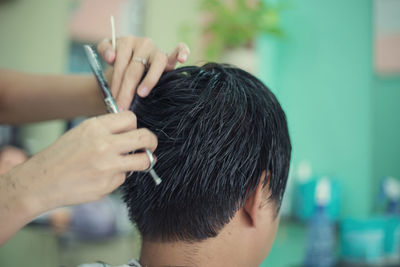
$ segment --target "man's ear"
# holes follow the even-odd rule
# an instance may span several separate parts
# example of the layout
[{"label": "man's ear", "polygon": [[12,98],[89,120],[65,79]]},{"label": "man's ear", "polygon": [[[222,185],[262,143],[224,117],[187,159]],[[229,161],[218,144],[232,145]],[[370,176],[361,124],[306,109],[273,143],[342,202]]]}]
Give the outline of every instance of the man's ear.
[{"label": "man's ear", "polygon": [[[250,222],[252,226],[258,226],[258,224],[263,214],[263,209],[262,209],[265,203],[265,195],[266,195],[264,191],[267,190],[269,181],[270,179],[270,173],[268,172],[267,178],[266,176],[267,172],[264,170],[261,175],[259,184],[257,186],[254,192],[250,195],[248,197],[243,207],[243,209],[249,219]],[[267,179],[267,183],[264,188],[264,183],[265,179]]]}]

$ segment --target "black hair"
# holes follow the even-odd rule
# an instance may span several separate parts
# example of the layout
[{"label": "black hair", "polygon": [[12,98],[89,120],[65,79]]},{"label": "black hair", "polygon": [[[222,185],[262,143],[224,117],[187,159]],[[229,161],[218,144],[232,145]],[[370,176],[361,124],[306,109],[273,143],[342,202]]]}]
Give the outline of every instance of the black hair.
[{"label": "black hair", "polygon": [[130,109],[138,116],[138,127],[146,127],[158,136],[158,146],[155,152],[157,159],[155,170],[163,180],[157,187],[148,173],[135,173],[127,179],[123,186],[124,199],[128,207],[130,216],[145,239],[167,241],[197,241],[216,236],[223,226],[228,223],[259,183],[263,170],[269,171],[271,176],[268,185],[271,192],[270,199],[274,201],[278,212],[285,189],[290,161],[291,147],[285,114],[272,92],[260,81],[249,73],[232,66],[213,63],[209,63],[201,67],[193,66],[184,67],[165,73],[147,98],[135,98]]}]

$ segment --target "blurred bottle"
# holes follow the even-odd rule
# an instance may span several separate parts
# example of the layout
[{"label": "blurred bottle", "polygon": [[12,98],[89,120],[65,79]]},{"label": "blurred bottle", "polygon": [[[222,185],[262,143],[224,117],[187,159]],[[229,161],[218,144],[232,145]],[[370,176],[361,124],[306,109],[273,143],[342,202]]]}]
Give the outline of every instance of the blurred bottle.
[{"label": "blurred bottle", "polygon": [[315,194],[314,189],[314,185],[312,179],[312,171],[311,164],[308,160],[303,160],[298,164],[297,168],[294,172],[294,184],[292,204],[293,206],[293,213],[294,217],[300,220],[305,221],[310,219],[314,211],[314,196]]},{"label": "blurred bottle", "polygon": [[[318,210],[316,208],[316,199],[315,199],[318,181],[320,181],[322,177],[326,177],[326,175],[319,175],[312,170],[310,161],[301,161],[294,173],[294,184],[292,204],[293,216],[299,220],[308,223],[315,215]],[[324,206],[324,210],[331,220],[335,221],[339,218],[340,208],[340,186],[339,179],[329,176],[329,202]]]},{"label": "blurred bottle", "polygon": [[385,177],[382,182],[381,188],[382,194],[387,202],[387,205],[385,210],[386,214],[391,215],[397,216],[400,215],[400,180],[397,179],[393,177]]},{"label": "blurred bottle", "polygon": [[315,198],[316,206],[316,212],[310,221],[308,230],[307,243],[306,257],[304,266],[309,267],[330,267],[334,265],[335,234],[334,223],[326,211],[326,209],[331,199],[331,185],[329,179],[326,177],[322,177],[317,183]]},{"label": "blurred bottle", "polygon": [[385,228],[385,238],[384,247],[385,259],[388,264],[396,263],[400,263],[400,180],[394,177],[387,176],[382,180],[381,185],[381,203],[384,203],[384,217],[383,217]]}]

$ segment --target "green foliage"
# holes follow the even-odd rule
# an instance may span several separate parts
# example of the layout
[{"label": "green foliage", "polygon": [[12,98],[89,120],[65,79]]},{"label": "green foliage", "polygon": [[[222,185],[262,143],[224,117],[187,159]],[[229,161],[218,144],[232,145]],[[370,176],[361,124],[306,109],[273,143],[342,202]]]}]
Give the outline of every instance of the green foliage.
[{"label": "green foliage", "polygon": [[280,38],[283,34],[279,26],[279,13],[286,7],[283,5],[271,5],[261,0],[252,5],[246,0],[232,0],[233,4],[227,4],[226,1],[216,0],[202,0],[201,5],[202,10],[209,14],[212,18],[211,22],[206,25],[204,29],[205,34],[211,39],[206,48],[205,55],[208,60],[214,60],[218,58],[223,49],[251,45],[258,34],[263,33],[269,34]]}]

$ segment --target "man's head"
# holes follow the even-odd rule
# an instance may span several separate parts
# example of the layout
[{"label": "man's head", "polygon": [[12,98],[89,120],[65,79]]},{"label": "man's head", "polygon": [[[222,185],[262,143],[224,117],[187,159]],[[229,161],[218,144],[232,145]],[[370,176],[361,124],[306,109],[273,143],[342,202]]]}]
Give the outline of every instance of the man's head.
[{"label": "man's head", "polygon": [[274,95],[258,79],[246,72],[231,66],[215,64],[207,64],[202,67],[193,66],[180,68],[164,74],[157,85],[147,98],[136,98],[132,105],[132,110],[138,117],[138,127],[146,127],[158,135],[158,146],[155,152],[157,159],[155,170],[162,179],[162,183],[157,187],[147,173],[136,173],[127,179],[123,187],[125,200],[129,209],[129,213],[145,240],[165,242],[183,241],[196,242],[216,237],[226,225],[230,223],[240,209],[247,208],[247,202],[258,191],[263,193],[259,196],[272,207],[274,211],[270,219],[275,221],[285,189],[290,161],[291,147],[285,115]]}]

